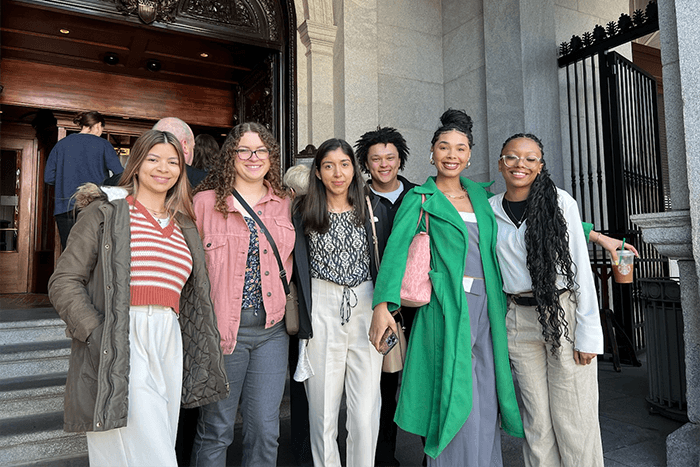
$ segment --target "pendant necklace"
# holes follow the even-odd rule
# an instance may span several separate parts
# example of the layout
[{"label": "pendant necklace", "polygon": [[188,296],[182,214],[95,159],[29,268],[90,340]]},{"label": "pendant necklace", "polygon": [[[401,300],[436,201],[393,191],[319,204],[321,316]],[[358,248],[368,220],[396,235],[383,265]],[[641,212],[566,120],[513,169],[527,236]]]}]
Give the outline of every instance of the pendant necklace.
[{"label": "pendant necklace", "polygon": [[512,203],[504,197],[502,203],[509,217],[514,223],[518,229],[524,221],[527,215],[527,205],[520,218],[516,217],[512,210],[510,204]]}]

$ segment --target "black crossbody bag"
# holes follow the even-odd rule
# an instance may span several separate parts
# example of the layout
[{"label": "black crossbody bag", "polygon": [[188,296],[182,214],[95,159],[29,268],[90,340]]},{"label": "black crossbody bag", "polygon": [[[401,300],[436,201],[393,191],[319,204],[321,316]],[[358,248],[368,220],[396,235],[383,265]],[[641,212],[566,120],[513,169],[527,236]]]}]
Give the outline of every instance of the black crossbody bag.
[{"label": "black crossbody bag", "polygon": [[286,297],[285,314],[285,321],[288,334],[293,335],[297,334],[299,327],[298,302],[296,287],[288,281],[287,274],[285,269],[275,242],[272,236],[265,225],[259,217],[240,194],[233,188],[232,194],[250,215],[257,224],[267,239],[272,249],[277,261],[279,269],[279,276],[282,282]]}]

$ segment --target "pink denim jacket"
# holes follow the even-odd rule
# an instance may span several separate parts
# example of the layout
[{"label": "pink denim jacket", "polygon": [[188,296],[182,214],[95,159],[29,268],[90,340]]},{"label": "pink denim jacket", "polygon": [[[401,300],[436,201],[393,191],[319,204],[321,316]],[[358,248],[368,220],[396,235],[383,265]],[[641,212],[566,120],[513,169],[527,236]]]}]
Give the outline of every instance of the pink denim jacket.
[{"label": "pink denim jacket", "polygon": [[[194,199],[194,209],[196,216],[196,224],[203,242],[208,272],[211,284],[211,296],[221,337],[221,347],[225,355],[231,354],[235,347],[239,326],[246,264],[247,260],[250,234],[241,212],[235,208],[233,195],[228,196],[229,215],[225,220],[221,213],[214,210],[216,198],[214,190],[208,190],[195,194]],[[274,238],[289,279],[292,273],[292,254],[294,246],[295,233],[290,214],[290,199],[277,197],[267,182],[268,193],[253,207]],[[266,328],[273,326],[284,318],[286,298],[280,277],[278,263],[265,235],[258,228],[263,301],[266,314]]]}]

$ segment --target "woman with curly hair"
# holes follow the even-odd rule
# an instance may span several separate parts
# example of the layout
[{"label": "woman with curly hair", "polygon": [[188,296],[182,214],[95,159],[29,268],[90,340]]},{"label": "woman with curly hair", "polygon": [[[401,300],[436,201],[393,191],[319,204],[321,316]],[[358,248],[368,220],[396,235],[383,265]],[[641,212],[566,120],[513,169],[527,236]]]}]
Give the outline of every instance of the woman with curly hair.
[{"label": "woman with curly hair", "polygon": [[[190,463],[195,466],[226,466],[226,449],[233,441],[236,414],[240,400],[243,423],[243,466],[276,466],[279,431],[279,410],[284,390],[287,368],[288,338],[284,323],[286,297],[275,253],[263,231],[267,229],[275,243],[285,270],[291,274],[295,235],[290,216],[290,201],[280,182],[280,146],[265,127],[257,123],[243,123],[232,129],[222,147],[219,170],[213,171],[200,185],[194,198],[196,221],[204,246],[211,284],[211,294],[220,333],[226,371],[230,385],[230,397],[201,409]],[[238,194],[252,208],[264,225],[258,224],[234,195]]]},{"label": "woman with curly hair", "polygon": [[507,325],[509,354],[524,402],[522,413],[526,441],[523,446],[526,466],[603,466],[603,457],[598,416],[598,395],[596,355],[603,352],[603,338],[595,289],[585,238],[576,202],[568,193],[556,187],[550,178],[543,157],[544,152],[542,142],[533,134],[516,134],[507,139],[502,149],[498,167],[506,182],[506,192],[489,199],[498,223],[498,239],[496,248],[508,301]]}]

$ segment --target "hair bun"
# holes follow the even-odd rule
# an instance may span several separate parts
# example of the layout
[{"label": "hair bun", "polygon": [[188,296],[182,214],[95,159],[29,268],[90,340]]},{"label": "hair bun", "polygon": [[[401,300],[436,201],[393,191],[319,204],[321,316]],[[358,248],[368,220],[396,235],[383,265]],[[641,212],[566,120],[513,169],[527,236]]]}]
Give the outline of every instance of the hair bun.
[{"label": "hair bun", "polygon": [[79,113],[73,118],[73,123],[78,126],[81,126],[81,124],[83,120],[87,113],[87,112],[84,111]]},{"label": "hair bun", "polygon": [[458,110],[450,108],[442,114],[440,118],[441,124],[446,127],[447,126],[455,126],[461,129],[465,133],[471,132],[473,126],[473,122],[470,116],[469,116],[462,110]]}]

